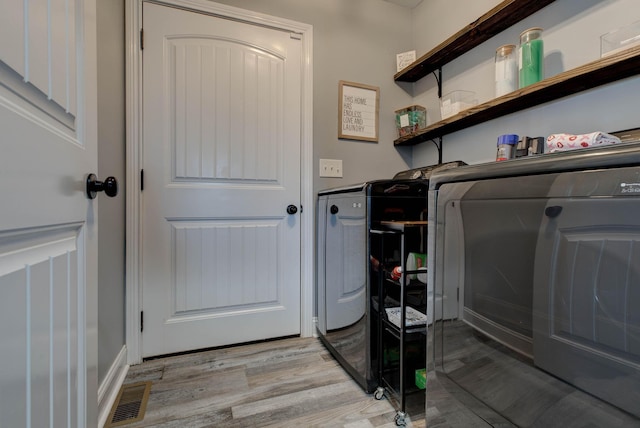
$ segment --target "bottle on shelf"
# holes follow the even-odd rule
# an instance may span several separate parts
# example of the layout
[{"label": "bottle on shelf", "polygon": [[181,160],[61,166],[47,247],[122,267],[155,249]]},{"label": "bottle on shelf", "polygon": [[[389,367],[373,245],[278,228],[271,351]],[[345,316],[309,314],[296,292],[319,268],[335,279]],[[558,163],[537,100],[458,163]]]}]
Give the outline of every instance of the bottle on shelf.
[{"label": "bottle on shelf", "polygon": [[524,31],[520,35],[519,58],[519,87],[523,88],[534,83],[541,81],[544,77],[544,49],[542,36],[543,28],[535,27]]},{"label": "bottle on shelf", "polygon": [[512,134],[506,134],[498,137],[497,146],[497,150],[496,161],[503,161],[515,158],[515,150],[519,140],[518,135]]},{"label": "bottle on shelf", "polygon": [[517,87],[518,65],[516,55],[516,46],[512,44],[507,45],[503,45],[496,50],[495,59],[495,96],[498,97],[514,91],[519,88]]}]

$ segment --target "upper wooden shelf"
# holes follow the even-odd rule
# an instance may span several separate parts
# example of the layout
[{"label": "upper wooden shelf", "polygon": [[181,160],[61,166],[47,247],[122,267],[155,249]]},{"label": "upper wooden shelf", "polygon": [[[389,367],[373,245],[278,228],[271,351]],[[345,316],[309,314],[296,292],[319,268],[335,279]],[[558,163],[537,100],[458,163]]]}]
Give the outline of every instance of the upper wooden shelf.
[{"label": "upper wooden shelf", "polygon": [[394,75],[394,81],[415,82],[428,74],[460,56],[509,27],[553,2],[555,0],[506,0],[501,3],[424,55],[419,58],[406,68]]},{"label": "upper wooden shelf", "polygon": [[640,46],[638,46],[595,61],[546,79],[534,84],[465,110],[453,116],[435,123],[411,135],[402,137],[394,141],[395,146],[410,146],[461,130],[489,120],[493,119],[550,101],[632,76],[640,74]]}]

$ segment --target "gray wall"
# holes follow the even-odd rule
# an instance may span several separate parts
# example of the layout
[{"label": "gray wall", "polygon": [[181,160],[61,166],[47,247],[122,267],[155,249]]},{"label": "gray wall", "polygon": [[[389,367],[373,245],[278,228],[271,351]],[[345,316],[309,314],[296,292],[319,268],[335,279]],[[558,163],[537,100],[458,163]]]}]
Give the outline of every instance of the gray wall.
[{"label": "gray wall", "polygon": [[[435,81],[429,76],[414,84],[395,84],[392,79],[395,70],[395,54],[412,49],[420,56],[500,2],[500,0],[426,0],[412,10],[379,0],[220,0],[229,5],[311,24],[314,28],[313,62],[314,66],[314,190],[388,177],[402,169],[438,162],[432,144],[424,143],[413,148],[394,149],[392,142],[396,137],[394,110],[416,103],[428,108],[431,123],[440,119]],[[444,91],[466,89],[475,91],[480,103],[493,97],[493,58],[496,47],[509,43],[517,43],[520,31],[533,26],[543,26],[547,61],[547,77],[599,58],[599,35],[637,19],[638,0],[562,0],[554,3],[444,67]],[[494,161],[496,136],[506,133],[535,136],[559,132],[583,133],[596,130],[613,131],[638,126],[640,77],[635,77],[488,122],[444,137],[444,161],[462,159],[470,163]],[[125,183],[124,38],[124,0],[99,0],[98,5],[99,176],[113,175]],[[101,198],[99,204],[99,378],[101,382],[125,341],[124,284],[124,188],[115,199]],[[380,86],[380,138],[378,144],[337,139],[338,83],[339,79]],[[318,162],[320,158],[343,159],[344,179],[318,178]]]},{"label": "gray wall", "polygon": [[[411,10],[380,0],[223,0],[217,2],[313,25],[313,47],[314,111],[313,115],[314,171],[314,192],[326,188],[361,182],[365,180],[392,177],[396,172],[409,168],[411,161],[411,148],[404,148],[399,151],[392,146],[396,135],[394,111],[411,104],[411,95],[393,82],[392,77],[396,70],[396,54],[411,49]],[[379,143],[337,139],[338,83],[341,79],[380,87]],[[343,159],[344,178],[319,178],[318,165],[319,158]]]},{"label": "gray wall", "polygon": [[[472,50],[443,68],[443,94],[455,90],[470,90],[475,92],[480,103],[491,100],[494,95],[494,50],[504,44],[517,44],[521,31],[534,26],[544,27],[545,59],[545,75],[549,77],[600,58],[600,35],[638,20],[640,6],[636,0],[562,0],[555,2]],[[445,136],[443,156],[444,161],[462,159],[472,164],[495,161],[497,136],[508,133],[532,136],[544,136],[564,132],[577,134],[598,131],[612,132],[640,126],[637,112],[640,105],[640,77],[633,77],[500,118]],[[499,0],[427,0],[418,5],[412,16],[414,30],[414,45],[419,56],[423,54],[500,2]],[[427,107],[430,124],[441,119],[434,77],[428,76],[414,84],[415,103]],[[431,144],[424,143],[414,147],[413,160],[415,166],[433,163],[437,155]]]},{"label": "gray wall", "polygon": [[120,187],[119,194],[113,198],[108,198],[101,193],[98,200],[98,251],[99,255],[98,278],[98,372],[100,384],[113,362],[125,343],[125,273],[124,269],[125,253],[125,133],[124,30],[124,0],[97,0],[98,63],[98,175],[101,180],[114,175],[118,180]]}]

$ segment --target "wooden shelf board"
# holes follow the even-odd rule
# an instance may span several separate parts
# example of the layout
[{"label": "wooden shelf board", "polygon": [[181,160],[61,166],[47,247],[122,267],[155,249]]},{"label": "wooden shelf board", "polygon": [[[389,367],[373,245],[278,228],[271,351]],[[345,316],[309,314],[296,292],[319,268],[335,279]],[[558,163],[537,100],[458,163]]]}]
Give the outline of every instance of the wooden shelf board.
[{"label": "wooden shelf board", "polygon": [[610,56],[603,58],[543,80],[537,83],[465,110],[444,120],[435,123],[411,135],[402,137],[394,141],[395,146],[410,146],[434,139],[481,123],[557,99],[635,75],[640,74],[640,47],[634,47]]},{"label": "wooden shelf board", "polygon": [[427,53],[419,58],[406,68],[394,75],[394,81],[414,82],[465,53],[509,27],[553,2],[555,0],[505,0],[476,20],[472,22]]}]

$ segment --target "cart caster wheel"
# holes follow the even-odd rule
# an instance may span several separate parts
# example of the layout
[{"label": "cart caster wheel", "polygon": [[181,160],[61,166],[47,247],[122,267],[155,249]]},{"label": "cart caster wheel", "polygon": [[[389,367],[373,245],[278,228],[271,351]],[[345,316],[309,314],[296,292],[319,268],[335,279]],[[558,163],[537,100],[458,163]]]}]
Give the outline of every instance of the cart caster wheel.
[{"label": "cart caster wheel", "polygon": [[382,400],[384,397],[385,390],[381,387],[378,387],[374,393],[374,398],[377,400]]},{"label": "cart caster wheel", "polygon": [[406,426],[406,419],[405,421],[406,414],[403,412],[397,412],[397,413],[394,419],[396,426],[402,426],[402,427]]}]

